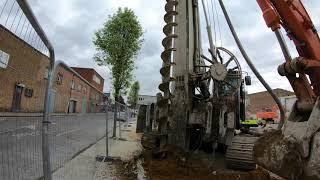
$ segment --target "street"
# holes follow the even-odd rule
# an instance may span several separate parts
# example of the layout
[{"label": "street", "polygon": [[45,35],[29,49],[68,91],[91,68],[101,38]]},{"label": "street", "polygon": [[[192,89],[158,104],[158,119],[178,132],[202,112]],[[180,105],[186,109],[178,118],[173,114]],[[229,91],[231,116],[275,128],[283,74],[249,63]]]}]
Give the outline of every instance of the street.
[{"label": "street", "polygon": [[[42,176],[42,162],[41,139],[41,125],[42,117],[0,117],[0,177],[6,180],[29,179],[36,179]],[[95,143],[106,134],[105,128],[106,126],[106,115],[102,113],[98,114],[91,114],[59,115],[52,116],[49,133],[50,137],[51,170],[55,170],[64,165],[68,161],[69,161],[86,148]],[[109,132],[113,126],[113,112],[108,112]],[[121,113],[121,117],[125,116]]]}]

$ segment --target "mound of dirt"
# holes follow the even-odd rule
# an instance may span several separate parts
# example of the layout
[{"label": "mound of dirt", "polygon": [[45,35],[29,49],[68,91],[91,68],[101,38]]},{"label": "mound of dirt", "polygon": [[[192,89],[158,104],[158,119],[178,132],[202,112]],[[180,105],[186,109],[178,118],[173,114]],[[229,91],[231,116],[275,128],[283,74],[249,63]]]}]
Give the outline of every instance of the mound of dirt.
[{"label": "mound of dirt", "polygon": [[276,178],[270,176],[269,172],[268,172],[261,168],[259,168],[256,170],[248,172],[236,171],[225,169],[218,169],[210,168],[204,163],[197,160],[197,157],[194,157],[188,161],[189,162],[183,165],[177,162],[177,157],[175,157],[173,153],[167,155],[166,159],[153,159],[151,151],[145,151],[143,156],[144,158],[144,168],[146,172],[147,179],[154,180],[196,180],[194,179],[201,180],[275,180]]}]

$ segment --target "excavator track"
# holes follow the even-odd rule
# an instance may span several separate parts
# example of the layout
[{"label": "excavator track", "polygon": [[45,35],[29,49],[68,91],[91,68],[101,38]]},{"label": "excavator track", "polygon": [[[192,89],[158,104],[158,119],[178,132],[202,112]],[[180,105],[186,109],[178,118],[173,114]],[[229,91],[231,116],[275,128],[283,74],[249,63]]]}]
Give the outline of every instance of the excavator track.
[{"label": "excavator track", "polygon": [[256,164],[253,157],[253,148],[255,143],[258,139],[260,137],[256,137],[247,135],[238,135],[233,138],[232,143],[227,149],[226,155],[226,159],[227,167],[232,169],[247,170],[252,170],[256,168]]}]

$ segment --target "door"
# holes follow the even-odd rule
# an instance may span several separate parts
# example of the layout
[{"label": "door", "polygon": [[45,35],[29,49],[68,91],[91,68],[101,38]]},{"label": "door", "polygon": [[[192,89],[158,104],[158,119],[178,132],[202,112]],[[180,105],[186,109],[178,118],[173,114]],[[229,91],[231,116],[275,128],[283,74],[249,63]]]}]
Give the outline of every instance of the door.
[{"label": "door", "polygon": [[12,112],[17,112],[21,111],[21,101],[23,89],[23,87],[21,86],[16,85],[14,89],[13,97],[12,106]]},{"label": "door", "polygon": [[49,107],[50,113],[53,113],[54,111],[55,100],[56,92],[53,90],[51,90],[50,93],[50,99],[49,97],[50,102],[50,106]]},{"label": "door", "polygon": [[71,100],[69,104],[68,113],[76,113],[76,101]]},{"label": "door", "polygon": [[92,102],[91,101],[90,108],[90,112],[93,113],[95,112],[95,104]]},{"label": "door", "polygon": [[87,113],[87,101],[86,97],[83,97],[82,102],[82,113]]}]

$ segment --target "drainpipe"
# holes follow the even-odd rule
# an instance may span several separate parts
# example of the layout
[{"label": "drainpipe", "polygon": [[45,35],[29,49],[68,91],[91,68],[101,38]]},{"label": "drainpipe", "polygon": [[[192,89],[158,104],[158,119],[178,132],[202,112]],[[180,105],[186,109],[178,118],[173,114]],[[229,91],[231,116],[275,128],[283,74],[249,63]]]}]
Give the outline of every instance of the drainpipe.
[{"label": "drainpipe", "polygon": [[[75,76],[73,73],[72,80],[72,84],[70,88],[70,92],[69,96],[68,105],[67,113],[69,113],[69,110],[71,98],[73,89],[72,88],[73,83],[75,86],[74,77]],[[56,68],[55,69],[56,71]]]}]

